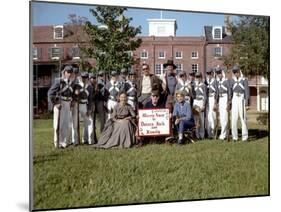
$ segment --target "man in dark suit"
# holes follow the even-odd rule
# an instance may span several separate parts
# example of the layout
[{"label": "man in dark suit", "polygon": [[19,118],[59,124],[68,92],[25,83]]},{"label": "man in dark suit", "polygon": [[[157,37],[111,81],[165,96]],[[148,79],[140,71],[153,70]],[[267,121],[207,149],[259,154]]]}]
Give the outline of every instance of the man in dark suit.
[{"label": "man in dark suit", "polygon": [[164,64],[163,65],[166,70],[165,80],[166,82],[165,91],[166,89],[166,95],[164,99],[165,105],[168,108],[173,109],[174,99],[175,90],[177,82],[176,75],[177,74],[173,71],[175,70],[177,66],[173,63],[173,60],[169,60]]},{"label": "man in dark suit", "polygon": [[151,92],[155,90],[156,90],[160,93],[162,93],[164,90],[164,85],[162,81],[162,80],[153,74],[150,73],[150,69],[148,64],[143,64],[142,67],[142,76],[137,80],[137,84],[138,92],[137,91],[138,100],[140,108],[141,108],[150,100]]}]

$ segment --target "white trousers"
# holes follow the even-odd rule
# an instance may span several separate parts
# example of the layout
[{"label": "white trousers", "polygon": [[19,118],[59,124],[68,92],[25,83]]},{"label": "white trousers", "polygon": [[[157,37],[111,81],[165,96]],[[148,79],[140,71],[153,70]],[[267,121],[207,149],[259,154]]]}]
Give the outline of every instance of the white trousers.
[{"label": "white trousers", "polygon": [[228,119],[227,102],[228,97],[227,94],[222,94],[221,98],[220,96],[219,99],[219,111],[220,121],[221,129],[221,133],[219,137],[219,140],[220,138],[222,140],[226,138],[227,130]]},{"label": "white trousers", "polygon": [[[87,115],[87,105],[85,104],[79,104],[79,112],[80,116],[79,117],[81,117],[83,121],[83,136],[82,143],[86,143],[93,144],[94,140],[94,126],[93,119],[91,115],[92,114]],[[77,104],[76,102],[73,107],[71,112],[72,116],[72,143],[74,144],[78,144],[78,118],[77,120],[78,115]],[[79,119],[79,123],[80,125],[80,121]]]},{"label": "white trousers", "polygon": [[117,101],[112,101],[114,100],[109,99],[107,103],[107,107],[109,112],[108,115],[108,119],[112,118],[111,115],[112,117],[112,112],[114,108],[117,103]]},{"label": "white trousers", "polygon": [[59,110],[56,104],[54,107],[53,112],[53,117],[54,137],[54,144],[56,148],[57,146],[57,142],[59,143],[59,147],[66,147],[67,145],[67,141],[69,132],[70,112],[70,101],[61,101],[61,109]]},{"label": "white trousers", "polygon": [[240,117],[240,119],[242,127],[242,140],[244,141],[248,139],[248,132],[246,120],[246,115],[245,102],[244,95],[236,96],[238,95],[234,93],[233,95],[232,102],[231,123],[232,135],[232,139],[234,140],[238,140],[238,131],[237,127],[238,117]]},{"label": "white trousers", "polygon": [[208,136],[210,137],[214,137],[215,132],[213,131],[215,131],[216,121],[217,121],[216,118],[216,112],[213,110],[215,105],[215,97],[208,97],[208,104],[206,109],[207,117],[207,128]]},{"label": "white trousers", "polygon": [[[204,120],[204,111],[203,111],[198,114],[200,115],[195,115],[194,117],[195,123],[198,123],[199,122],[200,127],[196,129],[196,136],[198,139],[202,139],[204,138],[205,130],[204,123],[205,125]],[[193,106],[193,107],[196,106],[200,108],[200,109],[203,108],[203,104],[204,104],[203,100],[198,100],[194,99]]]}]

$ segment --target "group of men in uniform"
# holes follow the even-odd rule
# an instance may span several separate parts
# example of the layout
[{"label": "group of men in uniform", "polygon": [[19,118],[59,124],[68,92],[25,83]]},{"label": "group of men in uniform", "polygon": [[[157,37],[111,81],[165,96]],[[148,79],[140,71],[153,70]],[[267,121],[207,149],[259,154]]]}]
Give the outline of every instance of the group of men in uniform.
[{"label": "group of men in uniform", "polygon": [[[151,74],[148,64],[143,64],[141,77],[137,78],[137,74],[132,69],[129,73],[126,68],[121,69],[120,74],[114,70],[110,72],[110,79],[106,80],[106,76],[104,71],[100,71],[96,74],[80,71],[70,65],[65,66],[62,72],[62,76],[55,81],[48,92],[48,96],[53,105],[54,117],[54,145],[59,148],[64,148],[71,144],[76,145],[80,143],[80,123],[79,119],[83,118],[83,135],[82,143],[89,144],[93,144],[97,142],[96,131],[96,115],[99,114],[100,126],[100,131],[102,131],[106,120],[110,118],[114,107],[118,101],[118,93],[126,90],[128,102],[136,112],[140,108],[148,101],[152,92],[159,91],[161,104],[173,110],[173,105],[175,101],[175,91],[182,91],[185,95],[185,101],[188,102],[193,109],[193,113],[196,125],[195,135],[199,140],[205,138],[215,138],[220,121],[221,131],[219,139],[225,140],[231,126],[232,140],[237,142],[238,138],[237,125],[239,116],[241,120],[242,130],[242,141],[248,140],[248,131],[246,121],[246,111],[249,107],[249,93],[248,80],[244,78],[239,66],[232,67],[233,77],[228,79],[223,69],[219,67],[215,67],[207,70],[204,82],[201,72],[193,72],[187,73],[183,71],[177,74],[175,71],[176,67],[172,60],[168,60],[163,66],[167,69],[165,76],[161,77]],[[229,115],[231,112],[231,125],[229,125],[230,120]]]},{"label": "group of men in uniform", "polygon": [[[54,146],[60,148],[64,148],[70,145],[77,145],[81,143],[88,144],[93,144],[97,143],[96,130],[96,115],[99,115],[100,127],[100,131],[102,133],[106,120],[110,118],[114,107],[117,103],[118,99],[117,100],[118,93],[122,90],[126,90],[128,97],[128,102],[135,110],[137,106],[136,95],[137,90],[135,85],[135,73],[133,70],[129,72],[125,68],[121,70],[120,80],[119,81],[117,71],[111,71],[110,75],[110,79],[106,84],[105,71],[100,71],[96,74],[81,71],[77,68],[68,65],[64,67],[61,73],[61,77],[56,79],[48,92],[48,97],[53,106],[54,118],[53,122],[54,128]],[[80,139],[80,117],[83,121],[83,131],[82,142]]]}]

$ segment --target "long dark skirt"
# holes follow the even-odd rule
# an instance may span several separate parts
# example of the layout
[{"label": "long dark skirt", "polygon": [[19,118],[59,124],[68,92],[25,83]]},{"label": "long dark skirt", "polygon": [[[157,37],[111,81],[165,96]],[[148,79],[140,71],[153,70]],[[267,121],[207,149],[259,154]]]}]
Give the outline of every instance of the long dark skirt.
[{"label": "long dark skirt", "polygon": [[106,123],[103,131],[100,138],[99,137],[98,143],[93,147],[104,148],[128,148],[132,146],[132,145],[136,143],[135,132],[135,126],[128,120],[122,120],[114,121],[110,118]]}]

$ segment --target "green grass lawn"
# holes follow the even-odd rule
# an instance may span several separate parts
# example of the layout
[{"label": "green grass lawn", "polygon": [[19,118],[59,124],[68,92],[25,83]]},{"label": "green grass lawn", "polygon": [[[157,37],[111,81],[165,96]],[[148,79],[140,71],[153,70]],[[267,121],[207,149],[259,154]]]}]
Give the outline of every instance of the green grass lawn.
[{"label": "green grass lawn", "polygon": [[53,146],[52,120],[34,120],[33,125],[33,163],[34,209],[94,206],[116,204],[121,204],[185,200],[256,195],[269,195],[268,179],[268,132],[266,128],[255,124],[251,124],[250,142],[241,142],[234,143],[206,140],[182,146],[162,144],[152,144],[139,148],[115,150],[105,150],[95,149],[86,145],[57,150]]}]

